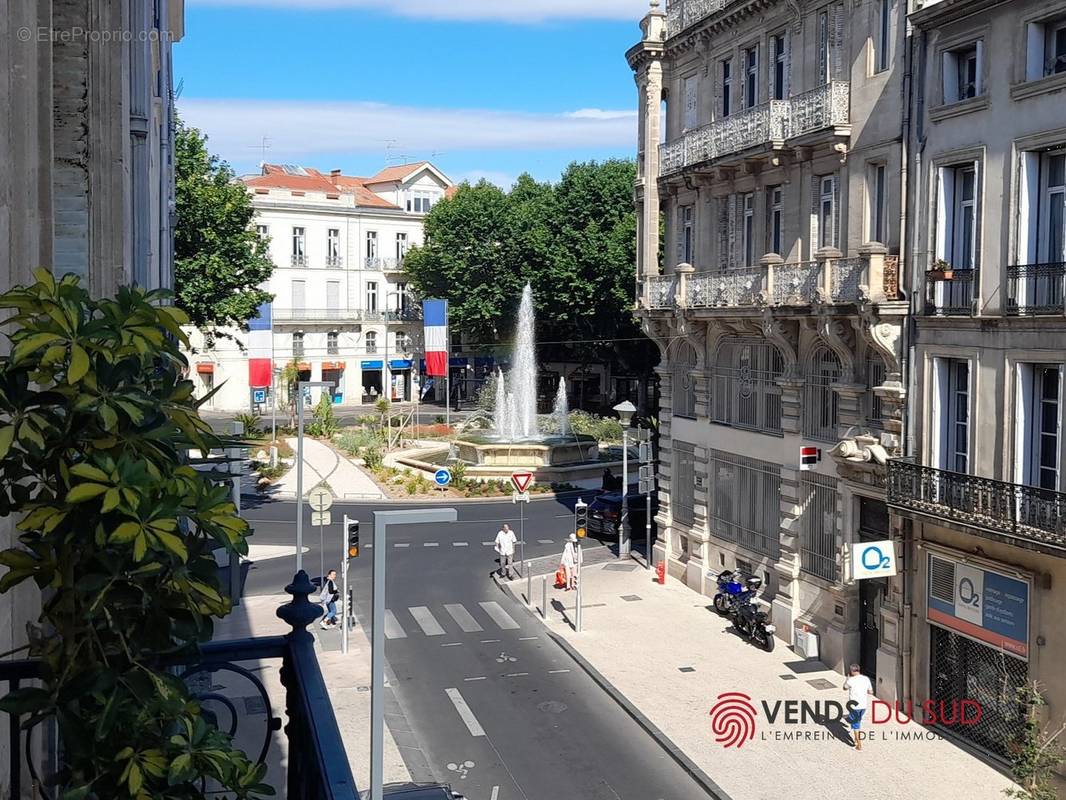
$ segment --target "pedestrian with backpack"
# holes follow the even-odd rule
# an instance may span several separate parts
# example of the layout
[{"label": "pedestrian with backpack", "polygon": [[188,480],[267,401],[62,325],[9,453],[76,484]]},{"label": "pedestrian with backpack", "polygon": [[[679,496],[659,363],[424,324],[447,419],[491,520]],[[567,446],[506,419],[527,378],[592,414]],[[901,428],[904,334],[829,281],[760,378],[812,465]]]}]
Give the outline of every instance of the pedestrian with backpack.
[{"label": "pedestrian with backpack", "polygon": [[322,630],[337,627],[338,623],[337,616],[337,605],[340,595],[336,582],[337,570],[330,570],[326,576],[319,599],[320,603],[324,606],[325,612],[321,625]]}]

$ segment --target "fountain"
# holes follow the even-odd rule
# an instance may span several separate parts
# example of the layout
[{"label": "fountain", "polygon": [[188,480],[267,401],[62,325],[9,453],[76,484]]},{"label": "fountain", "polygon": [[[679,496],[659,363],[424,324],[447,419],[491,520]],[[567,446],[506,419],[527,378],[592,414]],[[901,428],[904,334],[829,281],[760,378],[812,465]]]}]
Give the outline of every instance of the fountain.
[{"label": "fountain", "polygon": [[[537,386],[537,375],[535,349],[535,321],[531,286],[527,284],[523,291],[518,316],[518,323],[511,371],[507,377],[498,369],[496,397],[495,434],[502,441],[536,440],[540,438],[536,416]],[[499,407],[502,396],[506,400],[502,413]]]},{"label": "fountain", "polygon": [[569,417],[568,399],[566,391],[566,382],[564,377],[560,376],[559,385],[552,414],[555,419],[558,430],[559,437],[567,437],[571,435],[571,431]]}]

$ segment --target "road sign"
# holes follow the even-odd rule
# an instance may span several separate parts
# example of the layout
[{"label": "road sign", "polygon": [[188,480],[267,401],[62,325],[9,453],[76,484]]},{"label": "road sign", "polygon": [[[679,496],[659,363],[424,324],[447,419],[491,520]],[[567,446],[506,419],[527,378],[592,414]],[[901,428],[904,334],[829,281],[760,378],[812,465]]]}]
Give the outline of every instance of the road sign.
[{"label": "road sign", "polygon": [[452,480],[452,476],[451,471],[445,468],[441,468],[436,471],[434,475],[434,480],[437,486],[442,488],[448,486]]},{"label": "road sign", "polygon": [[654,479],[654,468],[651,464],[639,466],[639,478],[643,481],[649,481]]},{"label": "road sign", "polygon": [[891,540],[882,541],[857,543],[852,545],[852,575],[854,579],[889,577],[896,575],[897,571],[896,567],[895,548]]},{"label": "road sign", "polygon": [[265,404],[266,400],[266,389],[254,389],[253,392],[253,403],[259,405]]},{"label": "road sign", "polygon": [[513,492],[512,498],[514,504],[521,503],[526,503],[530,502],[530,496],[529,492]]},{"label": "road sign", "polygon": [[332,524],[331,512],[327,511],[322,511],[320,512],[312,512],[311,519],[311,524],[314,526],[327,526]]},{"label": "road sign", "polygon": [[317,512],[326,512],[331,508],[334,499],[331,491],[323,485],[319,485],[312,489],[308,495],[308,502],[312,511]]},{"label": "road sign", "polygon": [[526,492],[534,482],[534,473],[527,471],[517,471],[512,473],[511,477],[511,481],[517,493],[521,494]]},{"label": "road sign", "polygon": [[641,479],[639,483],[638,493],[642,495],[647,494],[653,491],[654,487],[654,481]]}]

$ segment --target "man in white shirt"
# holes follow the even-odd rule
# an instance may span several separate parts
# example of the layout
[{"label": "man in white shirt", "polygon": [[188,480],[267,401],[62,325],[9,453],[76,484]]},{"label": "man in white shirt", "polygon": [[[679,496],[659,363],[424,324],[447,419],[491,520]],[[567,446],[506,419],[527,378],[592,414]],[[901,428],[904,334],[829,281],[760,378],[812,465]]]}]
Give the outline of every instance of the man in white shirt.
[{"label": "man in white shirt", "polygon": [[505,522],[495,537],[494,549],[499,555],[499,568],[498,575],[511,579],[517,537]]},{"label": "man in white shirt", "polygon": [[869,678],[861,674],[859,664],[850,664],[849,675],[842,688],[850,694],[847,706],[849,710],[849,718],[856,750],[862,750],[861,727],[862,719],[868,706],[868,699],[873,693],[872,685]]}]

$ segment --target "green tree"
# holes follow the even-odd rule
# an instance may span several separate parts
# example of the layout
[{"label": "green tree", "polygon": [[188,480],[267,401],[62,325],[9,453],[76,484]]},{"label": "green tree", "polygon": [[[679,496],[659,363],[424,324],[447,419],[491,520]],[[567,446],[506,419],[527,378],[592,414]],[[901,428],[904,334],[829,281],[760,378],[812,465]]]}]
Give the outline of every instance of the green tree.
[{"label": "green tree", "polygon": [[247,189],[235,176],[230,166],[208,151],[206,137],[194,128],[188,127],[179,121],[176,134],[176,191],[177,223],[175,233],[175,280],[177,304],[208,338],[228,335],[220,330],[229,327],[245,328],[248,321],[256,316],[258,307],[273,297],[261,288],[274,270],[266,246],[252,225],[255,214]]}]

